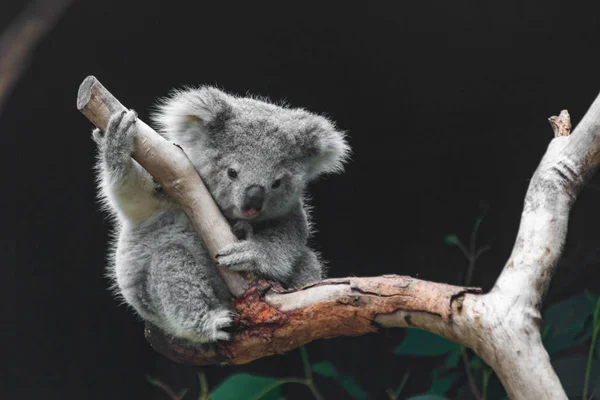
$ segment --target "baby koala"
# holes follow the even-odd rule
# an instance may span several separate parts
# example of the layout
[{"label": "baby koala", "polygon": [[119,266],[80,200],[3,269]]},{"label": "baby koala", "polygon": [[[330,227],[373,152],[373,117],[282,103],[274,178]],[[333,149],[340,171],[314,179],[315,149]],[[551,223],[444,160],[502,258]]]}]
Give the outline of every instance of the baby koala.
[{"label": "baby koala", "polygon": [[[221,249],[217,257],[219,264],[240,271],[250,271],[262,278],[279,282],[285,287],[297,288],[322,279],[324,274],[320,259],[307,245],[310,229],[304,195],[307,183],[323,174],[341,172],[350,152],[344,133],[338,130],[330,120],[302,109],[276,105],[256,98],[234,96],[212,87],[203,87],[173,91],[169,97],[161,100],[152,118],[159,133],[182,148],[190,159],[224,215],[242,240]],[[109,273],[116,293],[144,319],[154,324],[170,335],[194,342],[212,342],[230,339],[224,328],[232,324],[233,311],[231,297],[203,243],[192,227],[184,211],[164,193],[147,172],[131,157],[136,129],[136,112],[129,111],[112,116],[105,131],[94,130],[93,135],[99,150],[96,168],[100,197],[115,221],[115,239],[111,248]]]}]

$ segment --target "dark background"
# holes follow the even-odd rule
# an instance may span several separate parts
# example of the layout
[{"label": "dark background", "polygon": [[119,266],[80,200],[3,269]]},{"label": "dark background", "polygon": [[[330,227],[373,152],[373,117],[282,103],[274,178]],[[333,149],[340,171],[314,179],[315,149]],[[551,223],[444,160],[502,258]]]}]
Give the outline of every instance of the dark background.
[{"label": "dark background", "polygon": [[[78,86],[87,75],[93,74],[125,105],[136,110],[145,121],[155,98],[180,85],[214,84],[237,94],[256,93],[329,115],[347,132],[354,154],[344,175],[327,177],[311,186],[317,231],[314,242],[330,264],[330,276],[398,274],[457,284],[467,262],[458,250],[443,243],[445,234],[455,233],[465,240],[482,208],[488,207],[478,240],[492,247],[479,260],[472,284],[489,290],[511,251],[528,182],[553,134],[546,118],[567,107],[576,125],[600,89],[600,23],[598,2],[425,1],[376,3],[241,2],[111,1],[76,1],[39,45],[0,115],[4,186],[2,199],[5,259],[2,278],[4,328],[1,396],[13,399],[138,399],[166,399],[165,394],[147,383],[145,374],[159,378],[176,388],[197,388],[195,369],[176,365],[151,349],[143,337],[143,324],[110,296],[103,274],[110,224],[96,204],[93,169],[95,147],[90,137],[91,125],[74,107]],[[400,329],[358,337],[316,341],[306,346],[312,361],[331,360],[341,372],[352,374],[374,399],[386,398],[385,389],[396,386],[407,369],[413,370],[406,393],[418,393],[428,387],[428,362],[392,355],[405,333]],[[565,257],[546,304],[587,289],[599,291],[596,272],[600,266],[600,175],[581,194],[573,210]],[[264,358],[248,365],[204,368],[212,388],[231,373],[243,371],[282,377],[302,375],[299,353]],[[2,1],[0,23],[4,27],[23,7],[22,2]],[[327,399],[343,398],[343,391],[324,380],[319,385]],[[289,399],[311,398],[309,392],[299,385],[285,390]]]}]

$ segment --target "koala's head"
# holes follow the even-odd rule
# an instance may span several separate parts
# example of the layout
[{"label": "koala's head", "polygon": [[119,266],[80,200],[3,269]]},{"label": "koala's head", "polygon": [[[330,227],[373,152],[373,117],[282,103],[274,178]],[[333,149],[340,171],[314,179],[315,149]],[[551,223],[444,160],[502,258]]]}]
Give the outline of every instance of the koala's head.
[{"label": "koala's head", "polygon": [[334,124],[326,118],[301,109],[276,105],[259,99],[231,95],[212,87],[201,87],[197,89],[187,89],[173,92],[171,96],[162,100],[152,118],[164,136],[181,146],[193,163],[221,209],[228,218],[239,219],[269,219],[285,214],[301,197],[307,183],[323,174],[341,172],[350,152],[343,133],[335,128]]}]

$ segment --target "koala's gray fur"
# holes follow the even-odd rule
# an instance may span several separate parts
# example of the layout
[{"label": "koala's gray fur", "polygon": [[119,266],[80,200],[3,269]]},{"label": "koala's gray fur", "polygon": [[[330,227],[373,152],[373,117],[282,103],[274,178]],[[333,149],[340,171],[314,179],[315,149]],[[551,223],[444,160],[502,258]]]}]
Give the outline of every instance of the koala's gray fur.
[{"label": "koala's gray fur", "polygon": [[[323,279],[323,267],[317,255],[307,245],[310,227],[303,195],[307,183],[322,174],[340,172],[351,151],[343,134],[328,119],[301,109],[294,109],[253,98],[236,97],[212,87],[202,87],[175,91],[160,102],[152,118],[161,134],[184,149],[220,208],[242,240],[219,250],[218,262],[235,270],[251,270],[263,278],[277,281],[287,287],[298,287]],[[105,133],[95,129],[93,136],[99,147],[97,168],[101,197],[106,207],[115,218],[116,228],[109,271],[116,293],[142,317],[174,336],[196,342],[211,342],[229,339],[229,334],[224,330],[232,321],[231,298],[204,246],[191,226],[184,212],[162,192],[147,172],[131,156],[137,117],[134,110],[111,117]]]}]

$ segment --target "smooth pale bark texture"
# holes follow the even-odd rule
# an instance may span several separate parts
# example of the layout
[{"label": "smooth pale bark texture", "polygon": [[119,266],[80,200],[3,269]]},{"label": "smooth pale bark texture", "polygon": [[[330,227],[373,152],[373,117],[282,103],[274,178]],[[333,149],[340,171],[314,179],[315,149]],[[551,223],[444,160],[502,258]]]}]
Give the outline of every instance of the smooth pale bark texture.
[{"label": "smooth pale bark texture", "polygon": [[[242,294],[233,299],[237,313],[232,340],[208,347],[183,346],[180,341],[165,337],[161,331],[147,323],[146,338],[157,351],[178,362],[193,365],[206,365],[225,362],[239,364],[277,353],[289,351],[315,339],[359,335],[376,331],[381,327],[416,327],[435,333],[473,349],[497,374],[512,399],[567,399],[566,395],[543,346],[540,333],[542,303],[566,238],[569,212],[579,192],[600,165],[600,95],[571,135],[568,112],[549,119],[556,134],[532,178],[525,200],[520,227],[512,254],[492,290],[484,295],[478,288],[459,287],[393,275],[365,278],[328,279],[292,292],[263,281],[255,282]],[[192,167],[180,150],[173,158],[167,154],[175,148],[143,123],[133,157],[152,174],[163,187],[170,188],[198,228],[198,232],[211,247],[212,237],[232,236],[226,223],[206,224],[196,219],[218,220],[219,209],[194,200],[199,187],[205,189]],[[78,107],[97,126],[104,127],[111,114],[122,107],[94,78],[87,78],[80,90]],[[239,288],[231,292],[239,295]]]}]

